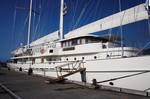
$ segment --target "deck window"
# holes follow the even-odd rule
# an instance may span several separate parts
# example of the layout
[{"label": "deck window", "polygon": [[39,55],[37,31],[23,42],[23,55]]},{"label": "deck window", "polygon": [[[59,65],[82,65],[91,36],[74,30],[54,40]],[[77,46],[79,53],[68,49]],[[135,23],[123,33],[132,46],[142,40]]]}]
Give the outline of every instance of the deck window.
[{"label": "deck window", "polygon": [[82,44],[85,44],[85,39],[83,37],[82,42]]},{"label": "deck window", "polygon": [[82,43],[81,39],[78,39],[77,42],[78,46],[80,44],[82,44]]},{"label": "deck window", "polygon": [[72,40],[71,46],[76,45],[77,45],[77,40]]}]

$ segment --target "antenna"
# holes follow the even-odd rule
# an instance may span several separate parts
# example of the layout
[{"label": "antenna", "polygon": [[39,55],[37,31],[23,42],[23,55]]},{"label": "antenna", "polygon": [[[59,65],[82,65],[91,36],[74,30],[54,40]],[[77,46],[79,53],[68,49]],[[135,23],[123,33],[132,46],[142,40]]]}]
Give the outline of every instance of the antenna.
[{"label": "antenna", "polygon": [[27,44],[27,48],[31,47],[30,46],[30,39],[31,27],[31,22],[32,10],[32,0],[30,0],[30,8],[29,15],[28,28],[28,35]]}]

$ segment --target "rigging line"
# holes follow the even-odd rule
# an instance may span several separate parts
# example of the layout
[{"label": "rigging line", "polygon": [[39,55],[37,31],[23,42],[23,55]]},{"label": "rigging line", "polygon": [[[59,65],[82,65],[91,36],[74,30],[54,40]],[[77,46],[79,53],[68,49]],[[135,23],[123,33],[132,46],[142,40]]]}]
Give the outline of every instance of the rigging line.
[{"label": "rigging line", "polygon": [[75,18],[76,12],[78,5],[78,0],[77,1],[76,3],[75,1],[74,13],[73,13],[72,26],[72,31],[74,29],[74,25],[73,25],[75,22]]},{"label": "rigging line", "polygon": [[[109,36],[109,42],[111,39],[112,31],[113,28],[110,28],[108,32]],[[113,9],[112,13],[114,13],[114,8],[115,10],[114,6],[115,7],[114,5],[116,4],[113,4]],[[112,21],[112,25],[113,23],[115,21]],[[113,40],[115,41],[115,38],[112,39]],[[115,18],[111,17],[114,18],[112,20]],[[117,38],[116,37],[116,39],[117,39]]]},{"label": "rigging line", "polygon": [[[79,23],[78,24],[83,24],[89,21],[88,20],[90,20],[89,18],[91,18],[92,21],[92,18],[91,17],[92,17],[92,13],[95,13],[92,11],[96,7],[94,6],[94,2],[92,2],[92,0],[89,0],[87,4],[86,7],[89,7],[90,8],[89,11],[86,12],[85,11],[83,17],[82,21],[79,21]],[[88,18],[84,18],[84,15],[86,16],[86,14],[88,14]],[[88,12],[92,12],[88,14]],[[92,6],[90,7],[90,6]],[[90,5],[89,5],[90,4]],[[89,6],[88,5],[89,5]],[[93,8],[92,8],[93,7]],[[85,8],[86,9],[86,8]],[[91,11],[90,11],[91,10]],[[94,19],[94,18],[93,19]],[[81,19],[80,20],[81,20]]]},{"label": "rigging line", "polygon": [[71,2],[69,2],[72,8],[69,9],[72,9],[73,14],[72,12],[73,16],[72,14],[71,18],[72,16],[71,21],[69,27],[68,32],[71,31],[74,23],[74,19],[75,13],[74,15],[75,11],[75,7],[73,5],[74,3],[70,1],[72,0],[68,0]]},{"label": "rigging line", "polygon": [[94,15],[100,17],[97,19],[101,18],[102,12],[103,12],[102,9],[102,5],[104,1],[105,0],[99,0],[101,1],[99,7],[98,6],[99,10],[99,13],[94,12],[97,13]]},{"label": "rigging line", "polygon": [[12,36],[11,49],[9,50],[13,50],[13,44],[14,46],[13,42],[14,44],[15,35],[15,31],[16,19],[16,8],[15,6],[14,16],[13,17],[13,21],[12,32]]},{"label": "rigging line", "polygon": [[150,72],[150,70],[119,70],[117,71],[85,71],[88,73],[134,73],[137,72],[135,73],[140,72]]},{"label": "rigging line", "polygon": [[[93,5],[90,3],[91,4],[91,7],[88,7],[92,9],[89,9],[89,12],[92,12],[88,14],[88,18],[83,18],[84,20],[82,20],[82,23],[86,22],[85,23],[87,22],[87,20],[90,20],[88,18],[92,17],[92,13],[95,13],[93,11],[90,11],[91,10],[93,10],[96,7],[94,6],[94,2],[93,2]],[[92,8],[93,7],[93,8]],[[88,12],[88,11],[87,11]],[[94,19],[94,18],[93,18]]]},{"label": "rigging line", "polygon": [[35,34],[33,36],[33,41],[36,37],[37,32],[38,34],[38,28],[40,23],[41,17],[41,12],[42,12],[41,8],[42,0],[39,5],[39,13],[40,11],[37,23],[35,27]]},{"label": "rigging line", "polygon": [[21,30],[21,33],[19,34],[22,34],[26,26],[29,16],[27,14],[27,16],[24,22],[23,26]]},{"label": "rigging line", "polygon": [[95,10],[93,15],[96,17],[98,16],[96,15],[99,7],[100,6],[101,8],[102,3],[99,2],[101,1],[102,2],[104,0],[98,0],[98,1],[95,8],[97,9]]},{"label": "rigging line", "polygon": [[[110,36],[108,38],[110,42],[112,32],[112,28],[110,28],[108,32],[108,36]],[[108,44],[107,50],[107,54],[108,56],[110,52],[109,51],[109,46]]]},{"label": "rigging line", "polygon": [[[108,31],[108,35],[109,37],[108,37],[109,42],[111,40],[111,35],[112,35],[112,28],[109,29]],[[109,44],[107,49],[107,55],[109,55],[110,52],[109,52]],[[114,5],[113,5],[113,11],[112,11],[114,13]],[[113,21],[112,22],[111,24],[113,24]],[[112,38],[112,41],[114,38]],[[112,19],[113,20],[113,19]]]},{"label": "rigging line", "polygon": [[139,51],[136,55],[136,56],[140,54],[149,44],[150,46],[150,41]]},{"label": "rigging line", "polygon": [[[121,38],[121,46],[122,52],[121,56],[123,57],[124,53],[123,44],[123,35],[122,31],[123,33],[122,29],[122,25],[123,19],[125,12],[124,12],[123,16],[120,21],[121,22],[120,26]],[[119,11],[121,12],[122,11],[121,6],[121,0],[119,0]]]},{"label": "rigging line", "polygon": [[89,4],[89,1],[91,0],[89,0],[87,4],[85,5],[80,14],[78,18],[76,23],[75,24],[73,29],[75,29],[80,21],[86,9],[86,8]]},{"label": "rigging line", "polygon": [[[35,39],[36,33],[37,35],[37,30],[40,20],[41,13],[40,12],[42,11],[38,11],[38,19],[36,19],[36,13],[34,13],[34,22],[33,20],[34,24],[33,33],[32,37],[32,41],[36,40]],[[33,9],[37,10],[37,3],[35,1],[35,8]],[[39,9],[41,9],[41,4],[40,6],[41,2],[40,1],[39,5]],[[37,20],[37,21],[36,22],[36,20]]]},{"label": "rigging line", "polygon": [[150,89],[150,88],[148,88],[143,91],[148,92]]},{"label": "rigging line", "polygon": [[[41,23],[40,25],[41,21],[41,17],[43,16],[41,16],[44,9],[43,6],[46,7],[43,5],[46,5],[47,1],[48,0],[44,0],[46,1],[42,3],[42,0],[41,1],[40,7],[41,6],[40,12],[41,10],[40,14],[39,18],[40,16],[39,21],[37,28],[37,32],[36,30],[37,35],[36,38],[42,37],[40,36],[41,34],[40,30],[41,31],[43,31],[43,27],[41,30]],[[43,25],[42,24],[42,26],[43,26]]]},{"label": "rigging line", "polygon": [[145,71],[143,72],[137,73],[129,75],[118,77],[106,80],[97,82],[98,83],[102,83],[106,82],[113,81],[126,78],[135,76],[143,74],[150,72],[150,71]]},{"label": "rigging line", "polygon": [[[32,26],[33,24],[32,28],[33,26],[32,30],[31,43],[33,40],[33,36],[35,33],[34,29],[35,31],[35,26],[36,22],[35,24],[36,20],[36,16],[35,15],[37,14],[33,13],[33,21],[31,22],[33,22]],[[35,1],[33,7],[34,5],[33,9],[35,10],[36,13],[36,0]]]}]

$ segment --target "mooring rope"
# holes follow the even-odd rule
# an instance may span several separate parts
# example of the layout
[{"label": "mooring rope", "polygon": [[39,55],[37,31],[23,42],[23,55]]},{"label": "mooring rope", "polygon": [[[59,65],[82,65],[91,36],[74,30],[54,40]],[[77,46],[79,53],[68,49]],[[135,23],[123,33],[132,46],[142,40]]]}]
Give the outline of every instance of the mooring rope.
[{"label": "mooring rope", "polygon": [[97,82],[98,83],[102,83],[112,81],[121,79],[129,77],[131,77],[142,74],[150,72],[150,71],[146,71],[142,72],[129,75],[118,77],[111,79],[106,80]]}]

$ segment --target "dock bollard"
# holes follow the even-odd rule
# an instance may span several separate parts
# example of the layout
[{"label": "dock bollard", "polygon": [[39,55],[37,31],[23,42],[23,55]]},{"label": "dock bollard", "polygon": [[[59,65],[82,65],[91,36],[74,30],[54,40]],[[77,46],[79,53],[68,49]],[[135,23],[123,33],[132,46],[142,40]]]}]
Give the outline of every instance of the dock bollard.
[{"label": "dock bollard", "polygon": [[95,79],[92,80],[92,84],[94,87],[94,89],[98,89],[99,87],[99,85],[97,85],[97,80]]},{"label": "dock bollard", "polygon": [[19,71],[22,71],[22,68],[20,66]]},{"label": "dock bollard", "polygon": [[8,69],[8,71],[12,70],[9,68],[11,67],[6,68]]},{"label": "dock bollard", "polygon": [[33,71],[32,67],[31,69],[30,67],[28,70],[28,75],[32,75]]}]

